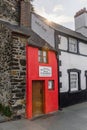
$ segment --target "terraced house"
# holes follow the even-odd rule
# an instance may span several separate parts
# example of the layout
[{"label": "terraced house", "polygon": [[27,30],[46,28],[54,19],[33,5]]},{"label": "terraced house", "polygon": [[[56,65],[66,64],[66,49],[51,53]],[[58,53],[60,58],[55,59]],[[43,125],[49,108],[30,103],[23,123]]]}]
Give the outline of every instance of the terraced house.
[{"label": "terraced house", "polygon": [[58,58],[60,63],[59,68],[59,77],[60,95],[60,106],[62,107],[70,105],[84,101],[86,101],[87,99],[87,78],[86,74],[87,70],[87,40],[86,25],[87,13],[86,9],[82,9],[82,10],[76,13],[75,18],[75,27],[76,31],[73,31],[69,29],[62,27],[56,31],[56,39],[57,37],[56,44],[56,48],[58,48],[60,52]]}]

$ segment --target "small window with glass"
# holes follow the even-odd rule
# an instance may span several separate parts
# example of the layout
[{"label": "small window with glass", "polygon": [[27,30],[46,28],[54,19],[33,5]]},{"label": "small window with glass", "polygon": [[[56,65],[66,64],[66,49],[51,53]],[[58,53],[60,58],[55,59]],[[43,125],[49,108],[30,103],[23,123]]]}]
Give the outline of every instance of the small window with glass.
[{"label": "small window with glass", "polygon": [[53,80],[49,80],[48,83],[48,88],[49,90],[53,90],[54,88],[54,81]]},{"label": "small window with glass", "polygon": [[78,48],[77,44],[77,40],[73,38],[69,38],[69,52],[77,53],[78,51],[78,49],[77,46]]},{"label": "small window with glass", "polygon": [[78,73],[76,72],[71,72],[70,75],[70,90],[73,91],[78,91]]},{"label": "small window with glass", "polygon": [[48,56],[47,51],[42,50],[38,50],[38,61],[41,63],[47,63],[48,61]]},{"label": "small window with glass", "polygon": [[76,69],[70,69],[69,71],[68,69],[69,77],[69,88],[70,92],[74,92],[80,90],[80,75],[81,71]]}]

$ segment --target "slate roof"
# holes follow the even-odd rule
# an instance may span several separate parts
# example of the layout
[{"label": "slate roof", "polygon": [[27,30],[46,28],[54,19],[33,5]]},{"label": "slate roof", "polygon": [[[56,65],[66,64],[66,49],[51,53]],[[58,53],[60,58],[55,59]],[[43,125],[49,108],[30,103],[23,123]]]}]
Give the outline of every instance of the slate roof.
[{"label": "slate roof", "polygon": [[57,31],[68,35],[79,39],[87,41],[87,37],[86,37],[80,33],[77,32],[63,26],[59,24],[53,23],[55,22],[50,22],[48,23],[46,18],[43,17],[35,13],[32,13],[37,16],[35,17],[37,17],[42,21],[52,28]]},{"label": "slate roof", "polygon": [[18,33],[23,35],[26,36],[30,37],[29,40],[28,45],[35,46],[33,47],[43,48],[49,50],[56,51],[55,48],[51,47],[47,42],[34,32],[29,28],[23,27],[16,25],[11,24],[11,23],[0,20],[0,23],[4,25],[9,28],[12,32]]},{"label": "slate roof", "polygon": [[[30,37],[29,39],[29,43],[28,44],[33,46],[42,48],[46,48],[50,50],[56,51],[58,50],[56,50],[51,46],[43,39],[29,28],[23,27],[18,25],[14,25],[8,22],[7,22],[0,20],[0,24],[1,23],[5,25],[11,30],[14,32],[19,33],[25,36]],[[47,19],[35,13],[32,13],[38,18],[46,24],[52,28],[57,31],[68,35],[79,39],[83,40],[87,42],[87,37],[83,36],[82,34],[67,28],[61,25],[57,24],[53,22],[47,23]]]},{"label": "slate roof", "polygon": [[14,25],[8,22],[0,20],[0,23],[6,26],[7,27],[13,32],[19,33],[23,35],[30,36],[29,33],[30,35],[30,29],[23,27],[22,27],[18,25]]},{"label": "slate roof", "polygon": [[35,46],[41,48],[49,50],[58,51],[56,49],[51,46],[49,45],[51,44],[49,44],[43,39],[41,37],[31,30],[30,33],[31,31],[29,41],[29,45]]}]

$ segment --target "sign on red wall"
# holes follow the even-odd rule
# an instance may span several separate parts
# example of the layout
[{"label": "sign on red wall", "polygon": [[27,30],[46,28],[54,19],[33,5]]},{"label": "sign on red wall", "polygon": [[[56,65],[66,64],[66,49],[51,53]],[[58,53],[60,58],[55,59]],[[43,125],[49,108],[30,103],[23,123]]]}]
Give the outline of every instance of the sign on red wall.
[{"label": "sign on red wall", "polygon": [[52,67],[43,66],[39,66],[39,77],[52,77]]}]

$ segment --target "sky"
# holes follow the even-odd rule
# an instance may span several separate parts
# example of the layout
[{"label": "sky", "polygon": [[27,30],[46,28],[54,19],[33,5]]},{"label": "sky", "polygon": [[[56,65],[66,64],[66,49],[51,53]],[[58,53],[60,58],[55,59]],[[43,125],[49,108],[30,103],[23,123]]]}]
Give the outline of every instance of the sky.
[{"label": "sky", "polygon": [[66,27],[74,30],[75,26],[74,25],[74,16],[76,13],[77,12],[85,7],[87,10],[87,0],[34,0],[33,3],[33,7],[34,5],[35,12],[51,21],[52,21],[59,24],[64,26]]}]

